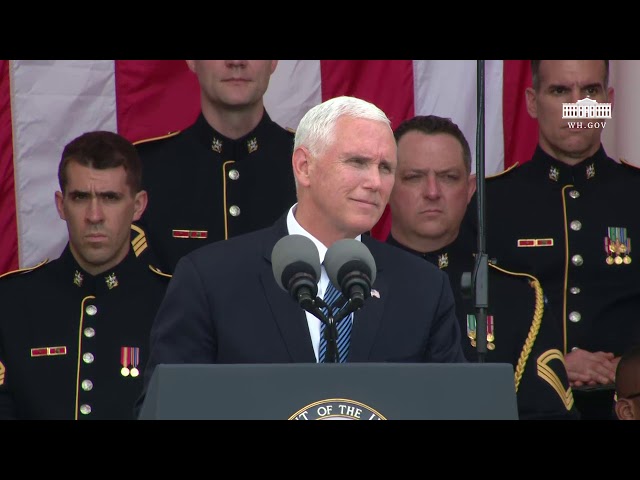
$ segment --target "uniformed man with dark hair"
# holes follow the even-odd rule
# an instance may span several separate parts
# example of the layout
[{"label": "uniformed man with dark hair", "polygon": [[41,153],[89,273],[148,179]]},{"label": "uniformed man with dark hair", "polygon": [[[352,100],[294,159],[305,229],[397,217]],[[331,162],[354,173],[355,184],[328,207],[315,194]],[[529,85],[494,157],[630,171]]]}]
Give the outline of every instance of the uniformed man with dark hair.
[{"label": "uniformed man with dark hair", "polygon": [[564,334],[563,351],[577,406],[584,419],[612,419],[615,371],[620,355],[632,345],[640,343],[640,263],[634,260],[634,244],[640,237],[640,216],[637,211],[640,200],[640,170],[624,161],[619,163],[607,156],[601,142],[601,135],[613,107],[614,91],[609,85],[609,62],[605,60],[535,60],[531,62],[533,86],[525,90],[528,113],[539,122],[538,144],[531,160],[486,182],[487,251],[503,268],[524,270],[538,277],[553,309],[558,312]]},{"label": "uniformed man with dark hair", "polygon": [[194,124],[183,131],[157,138],[135,142],[144,165],[143,187],[149,192],[149,206],[138,225],[143,231],[137,242],[148,242],[165,272],[172,273],[179,258],[198,247],[271,225],[296,199],[291,163],[294,133],[272,121],[264,107],[263,97],[277,64],[277,60],[187,60],[188,67],[197,75],[201,90],[201,112]]},{"label": "uniformed man with dark hair", "polygon": [[142,371],[147,361],[149,336],[151,325],[168,283],[168,277],[136,256],[146,248],[140,244],[136,250],[130,246],[131,224],[140,217],[147,204],[147,193],[141,189],[141,164],[134,146],[119,134],[105,131],[85,132],[64,147],[58,173],[60,190],[54,194],[59,217],[67,222],[68,242],[60,257],[52,261],[44,261],[38,266],[4,274],[0,280],[0,419],[134,419],[134,403],[142,388]]},{"label": "uniformed man with dark hair", "polygon": [[[402,123],[394,132],[398,146],[398,164],[395,183],[390,198],[392,225],[387,242],[427,260],[448,274],[455,296],[457,314],[461,329],[463,350],[468,361],[478,361],[476,313],[474,302],[462,292],[461,279],[463,272],[473,272],[475,244],[471,239],[458,235],[462,219],[476,189],[475,176],[471,174],[471,152],[467,141],[457,125],[449,119],[431,115],[414,117]],[[509,271],[490,264],[488,275],[489,296],[486,333],[486,354],[482,361],[513,364],[519,419],[578,419],[562,353],[562,334],[556,319],[546,304],[540,282],[533,276],[525,273]],[[473,402],[473,392],[469,392],[469,403]]]}]

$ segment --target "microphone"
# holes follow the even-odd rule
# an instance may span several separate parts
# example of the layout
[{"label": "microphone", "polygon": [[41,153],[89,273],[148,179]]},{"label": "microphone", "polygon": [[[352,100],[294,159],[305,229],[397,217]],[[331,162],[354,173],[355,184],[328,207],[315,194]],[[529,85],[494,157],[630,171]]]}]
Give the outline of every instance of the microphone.
[{"label": "microphone", "polygon": [[321,269],[318,250],[312,240],[302,235],[296,234],[291,234],[280,239],[273,248],[271,257],[273,274],[278,285],[292,296],[302,308],[308,311],[314,310],[314,304],[317,294],[317,284],[321,273]]},{"label": "microphone", "polygon": [[350,305],[349,311],[352,312],[362,307],[365,300],[371,296],[371,286],[375,280],[376,272],[376,266],[374,258],[368,248],[360,241],[353,239],[343,239],[335,242],[327,251],[324,261],[325,268],[332,283],[338,287],[349,301]]}]

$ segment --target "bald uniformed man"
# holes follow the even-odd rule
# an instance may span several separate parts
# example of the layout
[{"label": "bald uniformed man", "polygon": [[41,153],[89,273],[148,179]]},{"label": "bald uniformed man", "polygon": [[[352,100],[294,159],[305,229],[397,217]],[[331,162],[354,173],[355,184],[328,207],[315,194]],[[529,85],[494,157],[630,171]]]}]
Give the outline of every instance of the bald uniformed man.
[{"label": "bald uniformed man", "polygon": [[144,165],[143,185],[149,194],[149,206],[138,225],[143,231],[138,243],[148,243],[165,273],[172,273],[179,258],[198,247],[271,225],[296,200],[294,180],[291,167],[294,132],[280,126],[270,118],[264,107],[263,97],[277,64],[277,60],[187,60],[188,67],[197,75],[201,90],[201,112],[194,124],[183,131],[135,143]]},{"label": "bald uniformed man", "polygon": [[73,140],[65,147],[59,169],[60,191],[54,195],[59,216],[67,223],[69,241],[60,257],[35,267],[7,273],[0,278],[0,419],[88,420],[97,419],[134,420],[134,403],[142,388],[142,370],[147,362],[149,334],[151,325],[168,283],[168,277],[137,257],[129,242],[131,222],[139,218],[147,203],[147,195],[141,188],[141,165],[134,146],[118,134],[110,132],[88,132]]},{"label": "bald uniformed man", "polygon": [[605,60],[532,60],[533,87],[526,89],[527,110],[539,122],[539,142],[531,160],[486,181],[487,251],[503,268],[524,270],[538,277],[553,309],[558,312],[563,333],[563,351],[577,406],[585,419],[613,419],[613,404],[615,369],[621,354],[633,345],[640,343],[640,264],[635,257],[635,246],[640,238],[640,216],[637,211],[640,200],[640,169],[623,162],[619,163],[608,156],[601,143],[601,135],[607,119],[563,119],[563,106],[587,99],[587,104],[601,103],[603,111],[613,107],[614,91],[608,84],[609,62]]}]

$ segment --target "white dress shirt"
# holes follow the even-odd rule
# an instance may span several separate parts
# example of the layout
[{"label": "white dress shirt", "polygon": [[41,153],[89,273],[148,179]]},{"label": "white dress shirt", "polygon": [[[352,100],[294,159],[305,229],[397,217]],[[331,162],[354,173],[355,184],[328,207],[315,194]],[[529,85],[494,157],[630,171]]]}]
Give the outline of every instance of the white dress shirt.
[{"label": "white dress shirt", "polygon": [[[290,208],[287,217],[287,228],[289,234],[299,234],[311,239],[318,249],[319,257],[321,264],[321,275],[318,284],[318,292],[317,296],[323,299],[326,290],[329,283],[329,279],[323,264],[326,253],[328,249],[325,245],[303,228],[297,221],[294,215],[297,203]],[[318,353],[320,336],[321,320],[316,317],[309,312],[305,312],[316,360],[318,360]],[[354,239],[361,241],[361,234]]]}]

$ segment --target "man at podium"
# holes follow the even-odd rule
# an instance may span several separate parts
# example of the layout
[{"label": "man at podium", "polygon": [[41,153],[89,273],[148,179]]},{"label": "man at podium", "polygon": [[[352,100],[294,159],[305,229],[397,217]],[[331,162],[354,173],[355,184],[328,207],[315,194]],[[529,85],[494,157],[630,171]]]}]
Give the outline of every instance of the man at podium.
[{"label": "man at podium", "polygon": [[297,128],[292,159],[298,201],[271,227],[199,248],[179,261],[155,320],[150,339],[150,357],[145,372],[144,391],[138,402],[140,407],[156,364],[223,363],[408,362],[467,362],[462,351],[453,295],[447,276],[436,267],[401,250],[371,238],[369,232],[382,215],[394,183],[397,159],[396,144],[389,119],[377,106],[363,100],[347,96],[330,99],[308,110]]}]

